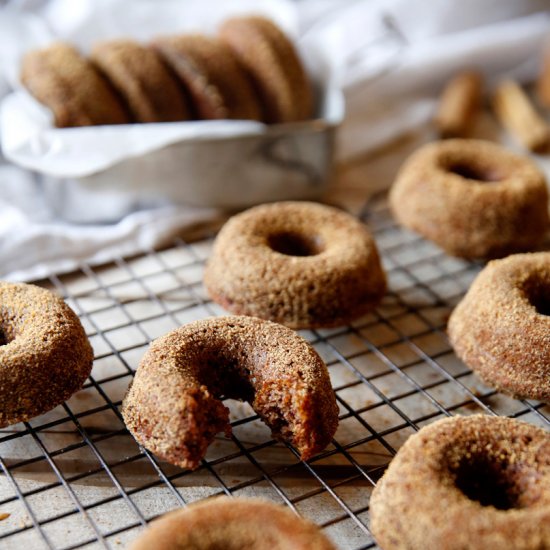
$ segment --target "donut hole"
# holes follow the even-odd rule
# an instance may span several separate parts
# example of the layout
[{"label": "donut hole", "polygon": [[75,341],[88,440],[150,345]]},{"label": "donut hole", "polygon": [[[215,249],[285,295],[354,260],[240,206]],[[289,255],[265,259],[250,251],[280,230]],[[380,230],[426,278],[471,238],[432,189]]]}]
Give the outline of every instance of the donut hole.
[{"label": "donut hole", "polygon": [[4,333],[0,327],[0,346],[3,346],[7,344],[8,342],[6,337]]},{"label": "donut hole", "polygon": [[444,165],[444,169],[448,172],[455,174],[465,179],[485,183],[492,183],[500,181],[504,179],[502,173],[496,168],[489,166],[480,165],[473,163],[469,163],[462,161],[453,161]]},{"label": "donut hole", "polygon": [[521,498],[522,493],[518,477],[507,470],[507,463],[506,459],[490,457],[483,455],[474,455],[463,459],[453,473],[455,477],[455,485],[468,499],[479,502],[483,506],[492,506],[500,510],[506,510],[522,507]]},{"label": "donut hole", "polygon": [[274,251],[285,255],[303,257],[310,256],[314,256],[323,252],[324,248],[322,240],[318,235],[307,235],[295,232],[280,232],[269,235],[268,240],[268,246]]},{"label": "donut hole", "polygon": [[550,285],[544,285],[539,282],[534,284],[528,284],[525,288],[525,292],[528,300],[535,308],[538,313],[542,315],[550,316]]}]

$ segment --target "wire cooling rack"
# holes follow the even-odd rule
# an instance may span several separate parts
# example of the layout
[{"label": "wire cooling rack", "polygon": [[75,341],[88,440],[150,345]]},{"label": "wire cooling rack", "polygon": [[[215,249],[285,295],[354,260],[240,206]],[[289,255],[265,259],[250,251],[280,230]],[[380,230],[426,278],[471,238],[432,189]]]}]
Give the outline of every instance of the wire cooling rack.
[{"label": "wire cooling rack", "polygon": [[446,415],[481,413],[510,416],[548,427],[550,423],[550,408],[536,402],[510,399],[484,386],[454,355],[445,336],[446,320],[481,266],[445,256],[437,247],[396,226],[389,215],[385,196],[378,195],[369,202],[361,215],[374,232],[389,279],[389,291],[379,309],[349,326],[330,330],[301,331],[327,362],[340,409],[340,426],[330,447],[304,464],[293,448],[272,440],[269,432],[248,405],[230,401],[233,437],[218,435],[198,470],[191,472],[170,466],[138,446],[125,430],[118,407],[140,358],[151,340],[184,323],[224,312],[207,298],[202,287],[202,270],[213,240],[209,239],[190,244],[177,239],[170,248],[131,259],[119,258],[109,266],[93,267],[83,264],[78,272],[65,276],[53,275],[42,284],[58,291],[81,317],[96,354],[93,372],[83,389],[60,407],[29,422],[0,430],[0,548],[123,548],[154,516],[212,495],[260,496],[286,505],[316,522],[341,549],[376,548],[369,530],[368,502],[373,486],[402,443],[422,426]]}]

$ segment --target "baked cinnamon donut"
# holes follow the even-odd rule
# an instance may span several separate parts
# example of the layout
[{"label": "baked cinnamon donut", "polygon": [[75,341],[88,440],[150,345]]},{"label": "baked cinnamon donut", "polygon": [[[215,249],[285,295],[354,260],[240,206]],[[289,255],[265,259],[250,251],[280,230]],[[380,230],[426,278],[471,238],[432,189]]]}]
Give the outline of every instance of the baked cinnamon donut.
[{"label": "baked cinnamon donut", "polygon": [[512,396],[535,399],[550,402],[550,251],[515,255],[490,262],[476,278],[466,295],[453,312],[448,322],[448,335],[457,355],[489,385]]},{"label": "baked cinnamon donut", "polygon": [[422,550],[427,549],[450,550],[484,550],[488,549],[543,550],[550,548],[550,434],[542,428],[509,418],[475,415],[467,417],[446,418],[423,428],[409,439],[398,452],[372,493],[370,504],[371,530],[382,550]]},{"label": "baked cinnamon donut", "polygon": [[305,120],[313,116],[314,100],[312,87],[295,47],[280,29],[271,20],[258,16],[232,18],[225,21],[220,28],[220,39],[232,49],[249,76],[262,103],[265,121],[269,123],[281,123]]},{"label": "baked cinnamon donut", "polygon": [[123,402],[122,413],[127,427],[139,443],[170,463],[192,469],[197,467],[217,432],[230,432],[229,411],[220,400],[221,396],[248,401],[256,412],[271,429],[274,437],[293,444],[305,460],[324,448],[334,435],[338,422],[338,409],[326,366],[312,347],[294,332],[280,325],[254,318],[234,316],[210,318],[185,325],[154,341],[140,363],[133,382]]},{"label": "baked cinnamon donut", "polygon": [[366,227],[352,216],[334,208],[310,202],[279,202],[252,208],[230,219],[218,235],[204,273],[204,283],[212,299],[234,314],[244,314],[272,320],[293,328],[329,327],[345,324],[373,309],[380,301],[386,291],[386,281],[375,243]]},{"label": "baked cinnamon donut", "polygon": [[166,514],[154,521],[146,531],[130,546],[130,550],[219,550],[233,550],[336,550],[331,543],[313,523],[297,516],[288,509],[261,499],[217,497]]},{"label": "baked cinnamon donut", "polygon": [[260,106],[251,83],[232,50],[224,42],[205,36],[196,34],[164,37],[157,38],[151,46],[160,53],[176,74],[191,97],[195,117],[199,119],[246,119],[261,120]]},{"label": "baked cinnamon donut", "polygon": [[126,103],[133,118],[134,122],[166,122],[189,120],[189,111],[186,98],[175,76],[165,64],[159,54],[151,48],[128,39],[117,39],[98,43],[93,47],[90,57],[92,61],[108,79]]},{"label": "baked cinnamon donut", "polygon": [[548,228],[548,194],[544,175],[530,159],[514,154],[495,144],[480,140],[455,139],[431,143],[416,151],[402,167],[390,192],[390,206],[397,221],[437,244],[451,255],[468,258],[489,258],[503,256],[513,252],[533,249],[542,239]]},{"label": "baked cinnamon donut", "polygon": [[107,81],[88,60],[83,57],[71,44],[59,42],[42,49],[30,51],[23,57],[20,77],[23,84],[34,97],[52,111],[56,127],[70,127],[111,124],[121,124],[130,122],[129,116],[120,99]]},{"label": "baked cinnamon donut", "polygon": [[0,282],[0,427],[28,420],[52,409],[67,399],[82,386],[92,369],[93,352],[79,319],[60,297],[49,291],[32,285]]}]

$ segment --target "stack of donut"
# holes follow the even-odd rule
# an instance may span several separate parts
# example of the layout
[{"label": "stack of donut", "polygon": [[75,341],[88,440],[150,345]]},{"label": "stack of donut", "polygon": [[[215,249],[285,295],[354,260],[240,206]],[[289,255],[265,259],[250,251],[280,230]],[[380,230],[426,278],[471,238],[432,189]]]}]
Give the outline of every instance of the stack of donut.
[{"label": "stack of donut", "polygon": [[51,110],[57,127],[215,119],[247,119],[273,123],[281,123],[305,120],[314,116],[314,98],[311,84],[298,54],[292,43],[272,21],[256,16],[229,19],[223,23],[216,38],[198,34],[159,37],[147,45],[126,38],[97,43],[87,58],[68,43],[56,43],[44,49],[27,52],[22,61],[21,81],[32,95]]}]

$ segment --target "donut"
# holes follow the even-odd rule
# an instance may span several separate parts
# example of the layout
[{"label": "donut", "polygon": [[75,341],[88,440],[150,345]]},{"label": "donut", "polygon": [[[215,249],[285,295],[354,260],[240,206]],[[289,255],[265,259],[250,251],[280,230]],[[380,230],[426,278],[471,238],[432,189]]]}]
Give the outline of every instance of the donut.
[{"label": "donut", "polygon": [[511,418],[475,415],[466,417],[445,418],[423,428],[403,445],[374,489],[370,501],[371,531],[382,550],[422,550],[427,549],[450,550],[484,550],[488,549],[543,550],[550,548],[550,434],[544,429]]},{"label": "donut", "polygon": [[246,119],[261,120],[260,106],[249,79],[230,48],[218,40],[197,34],[158,38],[151,45],[161,54],[188,91],[193,103],[195,117],[199,119]]},{"label": "donut", "polygon": [[271,320],[296,329],[335,326],[345,324],[373,309],[380,301],[386,291],[386,281],[375,243],[365,226],[349,214],[328,206],[309,202],[293,202],[289,201],[257,206],[231,218],[218,234],[204,272],[204,284],[211,298],[231,313],[249,315]]},{"label": "donut", "polygon": [[66,305],[62,299],[50,291],[31,285],[19,283],[0,282],[0,428],[21,422],[49,411],[66,400],[81,387],[92,370],[93,352],[84,330],[76,314]]},{"label": "donut", "polygon": [[239,60],[250,76],[263,105],[265,121],[269,123],[280,123],[304,120],[313,117],[314,100],[312,88],[299,56],[291,42],[273,22],[263,17],[253,16],[228,19],[220,26],[219,37],[232,48]]},{"label": "donut", "polygon": [[479,274],[463,299],[454,310],[448,322],[448,335],[456,354],[481,377],[484,382],[500,391],[513,396],[550,402],[550,252],[538,252],[512,255],[504,259],[491,261]]},{"label": "donut", "polygon": [[120,95],[125,101],[133,117],[135,122],[166,122],[189,120],[189,111],[184,92],[180,87],[176,78],[162,60],[158,53],[152,49],[131,40],[119,39],[99,43],[94,46],[91,53],[91,59],[107,77]]},{"label": "donut", "polygon": [[195,550],[213,550],[222,548],[226,550],[336,550],[315,524],[296,515],[288,509],[265,500],[253,498],[243,498],[215,497],[168,513],[153,521],[146,531],[130,546],[129,550],[174,550],[178,549]]},{"label": "donut", "polygon": [[338,409],[326,366],[312,347],[303,339],[286,327],[255,318],[234,316],[210,318],[185,325],[154,341],[141,361],[133,382],[123,401],[122,412],[126,425],[138,442],[161,458],[177,466],[192,469],[198,467],[216,433],[223,431],[230,434],[229,411],[220,400],[221,396],[248,401],[257,414],[271,429],[274,437],[294,445],[304,461],[330,443],[338,424]]},{"label": "donut", "polygon": [[516,155],[495,144],[480,140],[455,139],[431,143],[421,148],[410,157],[401,169],[390,191],[390,205],[394,216],[399,223],[434,242],[451,255],[467,258],[492,258],[531,249],[541,241],[548,227],[548,192],[543,174],[529,158]]},{"label": "donut", "polygon": [[120,100],[108,82],[89,61],[82,57],[73,46],[63,43],[55,43],[46,48],[28,52],[22,59],[20,78],[21,82],[34,97],[53,112],[55,127],[72,127],[109,124],[121,124],[129,122],[129,116]]}]

